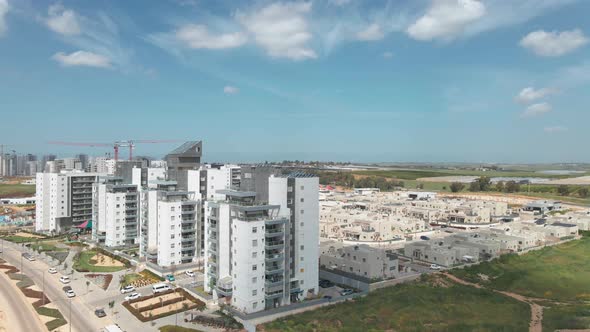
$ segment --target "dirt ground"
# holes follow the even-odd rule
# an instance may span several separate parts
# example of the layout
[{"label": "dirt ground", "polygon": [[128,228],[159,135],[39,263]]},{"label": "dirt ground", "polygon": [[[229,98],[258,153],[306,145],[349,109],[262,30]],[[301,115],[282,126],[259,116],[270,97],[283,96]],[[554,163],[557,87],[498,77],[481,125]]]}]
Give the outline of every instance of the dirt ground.
[{"label": "dirt ground", "polygon": [[183,304],[192,305],[190,304],[194,303],[189,300],[186,300],[179,302],[159,308],[154,309],[154,310],[147,311],[140,313],[145,317],[149,317],[150,313],[154,316],[158,315],[159,314],[180,309],[183,307]]},{"label": "dirt ground", "polygon": [[43,236],[36,235],[28,233],[20,232],[15,234],[17,236],[31,238],[43,238]]},{"label": "dirt ground", "polygon": [[590,176],[580,176],[582,177],[569,178],[550,181],[549,180],[548,184],[562,185],[590,185]]},{"label": "dirt ground", "polygon": [[183,297],[180,294],[176,293],[171,293],[146,300],[139,302],[133,303],[132,305],[134,308],[137,304],[139,309],[140,308],[146,307],[150,305],[160,303],[160,299],[162,299],[162,301],[166,301],[179,298]]},{"label": "dirt ground", "polygon": [[117,267],[124,266],[124,264],[123,263],[108,256],[100,254],[97,254],[90,259],[94,260],[98,262],[93,266],[110,267]]}]

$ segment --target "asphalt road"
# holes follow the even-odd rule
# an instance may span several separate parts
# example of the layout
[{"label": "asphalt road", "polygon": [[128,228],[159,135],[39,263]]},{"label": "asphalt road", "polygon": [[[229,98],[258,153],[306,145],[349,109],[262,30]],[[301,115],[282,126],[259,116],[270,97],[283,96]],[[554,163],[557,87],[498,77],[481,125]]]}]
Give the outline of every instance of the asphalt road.
[{"label": "asphalt road", "polygon": [[2,276],[0,276],[0,307],[4,312],[4,321],[9,323],[4,325],[5,331],[47,331],[29,302],[28,302],[23,293],[18,290],[12,283],[14,283],[1,271]]},{"label": "asphalt road", "polygon": [[[64,285],[59,282],[60,273],[51,275],[53,274],[46,273],[49,267],[45,262],[38,260],[30,262],[24,259],[23,266],[24,273],[31,278],[41,290],[43,287],[43,275],[45,272],[45,292],[47,296],[58,308],[66,320],[70,323],[70,308],[71,310],[71,315],[72,331],[88,332],[95,331],[99,331],[104,325],[104,323],[97,322],[93,312],[87,309],[78,297],[69,300],[62,289]],[[21,250],[25,250],[21,246],[5,241],[4,246],[3,258],[18,268],[20,268],[20,262]]]}]

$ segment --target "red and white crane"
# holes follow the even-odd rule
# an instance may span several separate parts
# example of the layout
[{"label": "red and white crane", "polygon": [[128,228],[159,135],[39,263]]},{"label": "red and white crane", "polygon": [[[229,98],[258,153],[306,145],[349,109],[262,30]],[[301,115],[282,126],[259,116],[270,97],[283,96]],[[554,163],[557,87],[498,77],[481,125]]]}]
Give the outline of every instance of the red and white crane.
[{"label": "red and white crane", "polygon": [[48,142],[49,144],[70,146],[76,146],[99,147],[112,147],[114,151],[114,158],[117,162],[119,158],[119,147],[129,147],[129,160],[132,160],[133,156],[133,150],[136,144],[149,144],[168,143],[183,142],[179,140],[125,140],[123,141],[116,141],[113,143],[102,143],[80,142],[52,141]]}]

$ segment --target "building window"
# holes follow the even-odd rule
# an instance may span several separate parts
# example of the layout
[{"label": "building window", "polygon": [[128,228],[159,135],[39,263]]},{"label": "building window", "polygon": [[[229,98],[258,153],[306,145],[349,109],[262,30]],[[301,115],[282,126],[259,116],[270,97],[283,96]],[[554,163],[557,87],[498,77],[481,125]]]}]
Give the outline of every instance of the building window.
[{"label": "building window", "polygon": [[300,250],[304,250],[304,245],[301,245],[300,248]]},{"label": "building window", "polygon": [[257,227],[252,227],[252,233],[257,233]]},{"label": "building window", "polygon": [[304,257],[300,257],[300,261],[304,261]]},{"label": "building window", "polygon": [[302,190],[304,190],[304,186],[303,185],[299,188]]},{"label": "building window", "polygon": [[173,234],[171,234],[170,239],[174,239],[175,237],[175,235]]},{"label": "building window", "polygon": [[252,280],[252,284],[255,284],[257,281],[257,277],[253,277]]},{"label": "building window", "polygon": [[252,265],[252,271],[256,271],[257,269],[257,265]]},{"label": "building window", "polygon": [[170,209],[171,212],[174,212],[175,211],[175,207],[173,205]]},{"label": "building window", "polygon": [[300,201],[302,204],[304,202],[304,198],[301,198]]},{"label": "building window", "polygon": [[175,220],[175,216],[171,216],[170,218],[172,222],[173,221]]},{"label": "building window", "polygon": [[257,240],[252,240],[252,246],[255,247],[257,246],[258,242]]},{"label": "building window", "polygon": [[362,261],[365,262],[366,262],[366,258],[362,258]]},{"label": "building window", "polygon": [[304,214],[304,210],[302,210],[304,209],[300,210],[300,214]]},{"label": "building window", "polygon": [[257,294],[257,290],[252,290],[252,296],[256,296]]},{"label": "building window", "polygon": [[300,270],[300,273],[304,273],[304,269],[302,267]]},{"label": "building window", "polygon": [[257,256],[257,252],[252,252],[252,258],[256,258]]},{"label": "building window", "polygon": [[175,226],[176,225],[171,225],[170,229],[173,230],[174,230]]},{"label": "building window", "polygon": [[257,307],[258,302],[253,302],[252,308],[254,309],[258,308]]}]

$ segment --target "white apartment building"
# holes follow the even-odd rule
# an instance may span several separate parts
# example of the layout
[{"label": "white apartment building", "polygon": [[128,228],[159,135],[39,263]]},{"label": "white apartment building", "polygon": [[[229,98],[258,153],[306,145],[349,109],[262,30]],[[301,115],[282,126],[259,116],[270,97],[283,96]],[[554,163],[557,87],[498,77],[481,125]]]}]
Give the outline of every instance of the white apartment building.
[{"label": "white apartment building", "polygon": [[88,222],[92,219],[92,187],[97,178],[103,174],[77,171],[73,172],[49,173],[37,173],[36,178],[36,220],[35,227],[36,231],[51,232],[60,232],[67,231],[69,227]]},{"label": "white apartment building", "polygon": [[155,167],[141,168],[137,167],[132,169],[132,183],[142,188],[146,187],[149,188],[156,188],[158,183],[162,181],[166,180],[166,168]]},{"label": "white apartment building", "polygon": [[205,204],[205,249],[206,257],[204,289],[224,299],[235,308],[246,313],[256,312],[296,302],[318,293],[319,212],[318,199],[318,178],[303,174],[295,174],[285,177],[269,178],[269,203],[256,202],[256,192],[249,192],[230,190],[219,190],[214,195],[224,195],[224,200],[208,200]]},{"label": "white apartment building", "polygon": [[193,262],[200,254],[200,227],[199,223],[200,201],[196,199],[194,192],[176,191],[176,181],[161,181],[155,184],[155,188],[144,189],[140,195],[141,206],[140,237],[140,257],[144,257],[151,262],[163,266],[169,266]]},{"label": "white apartment building", "polygon": [[116,166],[116,161],[113,159],[105,157],[97,157],[92,159],[90,163],[90,171],[107,174],[108,175],[113,175],[115,174]]},{"label": "white apartment building", "polygon": [[189,191],[192,191],[200,194],[203,199],[211,199],[220,200],[224,199],[224,195],[216,193],[220,190],[231,189],[238,189],[240,181],[240,166],[229,164],[223,165],[203,165],[197,170],[188,170],[188,182],[187,187]]},{"label": "white apartment building", "polygon": [[99,178],[98,182],[93,185],[93,214],[92,237],[98,244],[110,247],[114,247],[132,245],[139,242],[138,236],[139,224],[139,199],[138,186],[131,184],[123,184],[121,178],[113,177],[108,177],[104,178]]}]

